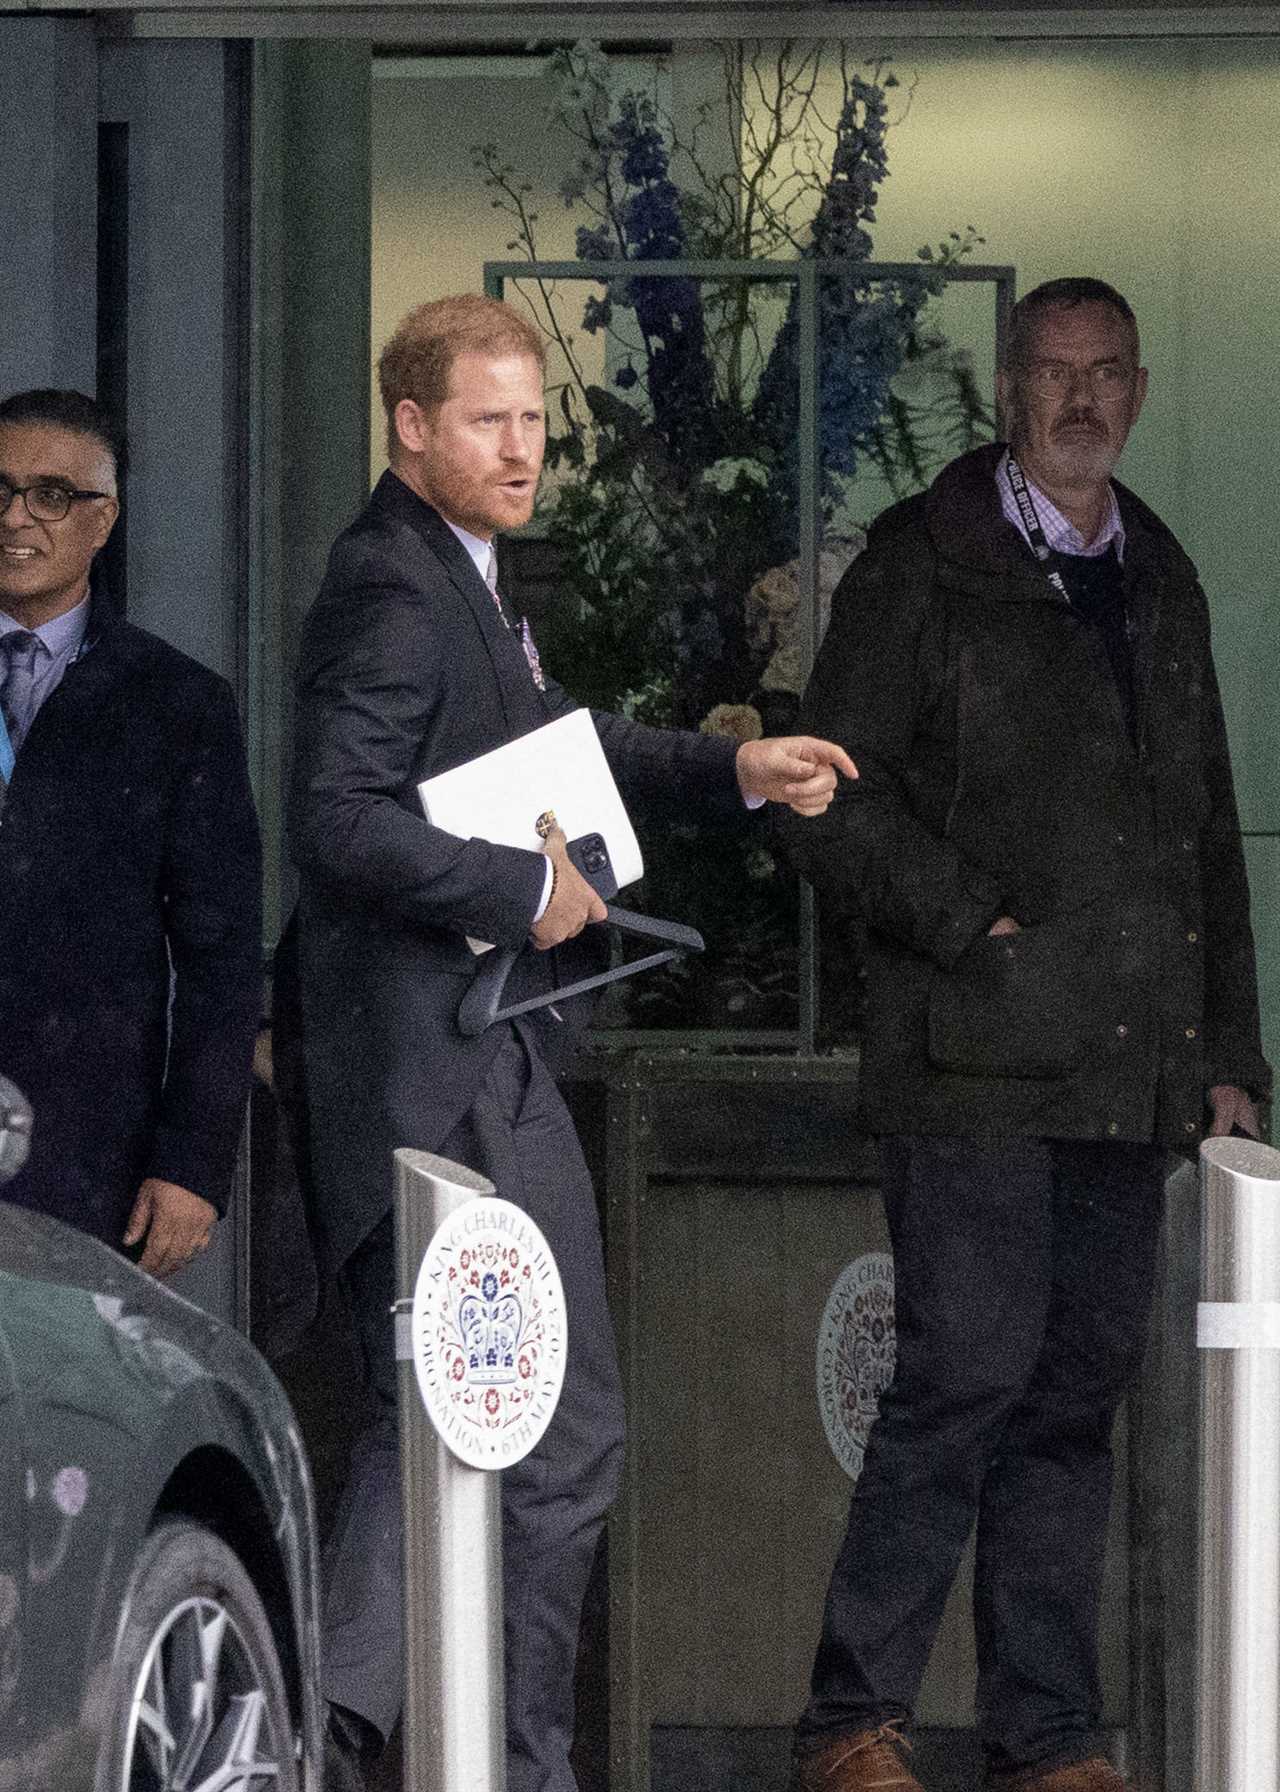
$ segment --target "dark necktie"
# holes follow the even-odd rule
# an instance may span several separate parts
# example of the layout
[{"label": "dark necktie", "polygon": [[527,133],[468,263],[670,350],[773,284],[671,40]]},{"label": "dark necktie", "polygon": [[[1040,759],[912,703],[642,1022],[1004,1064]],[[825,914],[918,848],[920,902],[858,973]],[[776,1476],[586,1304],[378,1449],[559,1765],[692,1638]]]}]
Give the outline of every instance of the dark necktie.
[{"label": "dark necktie", "polygon": [[15,755],[20,748],[31,723],[36,653],[40,644],[36,635],[26,630],[14,629],[0,636],[0,703],[10,744]]},{"label": "dark necktie", "polygon": [[12,777],[15,757],[30,724],[35,654],[39,644],[36,636],[25,630],[11,630],[0,637],[0,713],[3,717],[4,729],[0,736],[0,814],[4,809],[9,783]]}]

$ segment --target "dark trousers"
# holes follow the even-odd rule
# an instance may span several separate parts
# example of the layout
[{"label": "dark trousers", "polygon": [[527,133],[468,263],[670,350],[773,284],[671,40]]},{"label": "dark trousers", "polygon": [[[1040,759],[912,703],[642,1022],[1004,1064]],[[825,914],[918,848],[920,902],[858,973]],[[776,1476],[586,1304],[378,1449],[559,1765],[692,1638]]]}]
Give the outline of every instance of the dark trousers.
[{"label": "dark trousers", "polygon": [[1154,1146],[1022,1140],[984,1146],[959,1138],[896,1138],[883,1141],[883,1186],[895,1267],[897,1367],[871,1435],[830,1587],[808,1705],[796,1735],[802,1750],[829,1734],[911,1714],[961,1552],[976,1521],[977,1724],[988,1763],[997,1770],[1063,1764],[1097,1752],[1102,1712],[1097,1653],[1101,1579],[1112,1482],[1111,1435],[1118,1402],[1141,1361],[1149,1320],[1162,1204],[1164,1153]]},{"label": "dark trousers", "polygon": [[[548,1238],[563,1282],[568,1319],[566,1374],[557,1412],[541,1441],[519,1464],[502,1472],[508,1792],[575,1792],[569,1758],[574,1726],[573,1682],[580,1614],[596,1546],[620,1474],[623,1424],[620,1382],[605,1295],[601,1242],[593,1192],[569,1114],[534,1044],[512,1029],[482,1092],[438,1153],[488,1176],[499,1195],[527,1211]],[[322,1649],[324,1696],[363,1716],[386,1738],[402,1708],[402,1542],[393,1330],[389,1314],[394,1288],[394,1242],[389,1214],[349,1262],[343,1274],[379,1413],[358,1442],[326,1553]]]}]

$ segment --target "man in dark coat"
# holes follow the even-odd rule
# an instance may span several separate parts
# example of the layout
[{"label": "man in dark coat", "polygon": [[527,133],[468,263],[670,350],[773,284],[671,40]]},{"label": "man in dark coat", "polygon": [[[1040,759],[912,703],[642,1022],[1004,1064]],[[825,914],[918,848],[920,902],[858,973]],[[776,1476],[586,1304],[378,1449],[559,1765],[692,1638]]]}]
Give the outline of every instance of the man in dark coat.
[{"label": "man in dark coat", "polygon": [[232,694],[224,680],[116,614],[91,566],[115,523],[121,443],[110,418],[81,393],[42,390],[0,401],[0,909],[0,1068],[24,1089],[36,1114],[32,1152],[4,1198],[64,1219],[116,1247],[138,1251],[143,1268],[164,1277],[202,1250],[228,1197],[249,1080],[250,1053],[261,1006],[260,865],[258,833]]},{"label": "man in dark coat", "polygon": [[[480,1172],[533,1217],[549,1241],[564,1283],[569,1337],[564,1388],[551,1427],[527,1457],[503,1473],[508,1792],[571,1792],[572,1693],[579,1615],[597,1539],[619,1475],[623,1421],[594,1199],[577,1139],[551,1073],[582,1021],[581,1003],[565,1002],[465,1040],[455,1017],[476,966],[467,936],[525,951],[512,996],[555,990],[600,965],[603,905],[552,835],[545,854],[458,838],[425,822],[417,785],[577,707],[541,669],[526,628],[507,613],[497,590],[493,534],[529,520],[544,450],[543,342],[519,314],[492,300],[464,296],[421,307],[402,322],[380,360],[391,464],[361,516],[338,540],[302,642],[292,844],[302,872],[300,954],[312,1185],[329,1266],[343,1272],[379,1417],[358,1445],[329,1548],[324,1643],[334,1773],[356,1783],[352,1757],[377,1749],[401,1709],[400,1501],[393,1332],[392,1152],[399,1146],[433,1151]],[[623,792],[728,811],[759,800],[780,800],[809,815],[825,808],[846,755],[815,739],[732,741],[653,729],[599,714],[599,737]]]},{"label": "man in dark coat", "polygon": [[864,1125],[882,1137],[883,1185],[896,1273],[897,1371],[873,1431],[829,1591],[809,1703],[797,1732],[794,1792],[916,1787],[900,1742],[965,1542],[976,1521],[977,1710],[990,1787],[1099,1792],[1125,1784],[1103,1757],[1096,1641],[1115,1407],[1144,1350],[1168,1148],[1194,1149],[1202,1132],[1257,1131],[1256,1099],[1266,1094],[1245,870],[1204,597],[1192,565],[1158,517],[1110,477],[1147,388],[1131,308],[1100,281],[1067,279],[1034,290],[1015,309],[1000,392],[1011,445],[969,452],[946,468],[929,491],[886,512],[840,587],[803,708],[804,721],[856,754],[862,778],[809,830],[789,828],[791,855],[821,889],[854,899],[868,930],[868,1008],[859,1094]]}]

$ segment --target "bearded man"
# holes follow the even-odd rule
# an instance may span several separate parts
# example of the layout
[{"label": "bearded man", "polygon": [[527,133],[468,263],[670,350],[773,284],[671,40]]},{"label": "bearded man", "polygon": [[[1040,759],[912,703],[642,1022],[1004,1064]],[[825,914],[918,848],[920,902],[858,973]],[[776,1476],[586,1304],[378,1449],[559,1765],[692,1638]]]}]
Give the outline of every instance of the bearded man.
[{"label": "bearded man", "polygon": [[826,1602],[809,1703],[797,1729],[792,1792],[918,1791],[903,1736],[965,1542],[976,1524],[977,1719],[989,1787],[1021,1792],[1117,1792],[1127,1784],[1104,1756],[1097,1638],[1115,1412],[1146,1342],[1168,1149],[1194,1149],[1202,1133],[1258,1132],[1257,1100],[1266,1094],[1246,878],[1205,600],[1192,564],[1161,520],[1111,476],[1148,390],[1133,311],[1118,292],[1093,278],[1043,284],[1016,305],[998,389],[1010,441],[960,456],[924,494],[889,509],[839,588],[800,723],[847,748],[862,774],[820,819],[789,831],[792,857],[820,888],[854,898],[868,927],[868,1014],[861,1069],[861,1119],[881,1139],[884,1198],[895,1260],[898,1368],[874,1426]]},{"label": "bearded man", "polygon": [[[591,1011],[579,996],[463,1037],[455,1015],[476,968],[467,936],[517,947],[527,944],[507,992],[513,1001],[566,988],[608,960],[604,903],[568,857],[558,829],[540,853],[457,837],[426,822],[417,795],[418,782],[526,734],[577,707],[541,664],[528,627],[502,597],[496,536],[530,521],[546,443],[543,339],[521,314],[493,299],[465,294],[421,305],[404,319],[379,358],[390,465],[360,517],[340,536],[303,635],[291,837],[301,875],[300,975],[314,1214],[330,1269],[341,1275],[355,1319],[376,1417],[359,1442],[329,1544],[323,1647],[333,1792],[354,1788],[390,1733],[402,1705],[400,1488],[393,1333],[392,1151],[402,1145],[436,1152],[481,1173],[536,1221],[552,1247],[565,1289],[569,1333],[564,1388],[545,1437],[502,1476],[508,1792],[572,1792],[573,1682],[581,1601],[622,1456],[621,1394],[605,1292],[596,1203],[576,1135],[553,1076]],[[726,815],[774,801],[810,817],[828,806],[839,773],[857,775],[841,749],[799,736],[737,743],[595,714],[602,747],[625,795]]]}]

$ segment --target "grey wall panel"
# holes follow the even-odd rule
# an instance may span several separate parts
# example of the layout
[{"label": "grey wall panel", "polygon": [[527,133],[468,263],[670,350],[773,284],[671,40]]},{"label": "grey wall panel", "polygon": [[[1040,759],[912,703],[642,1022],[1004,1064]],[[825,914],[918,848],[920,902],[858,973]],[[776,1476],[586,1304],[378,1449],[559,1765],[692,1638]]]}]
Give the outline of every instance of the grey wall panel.
[{"label": "grey wall panel", "polygon": [[249,528],[253,549],[248,570],[249,673],[248,716],[266,853],[265,907],[268,938],[275,938],[293,902],[293,882],[283,843],[284,803],[291,767],[293,679],[299,630],[319,585],[334,537],[356,514],[368,491],[370,328],[370,52],[366,43],[256,45],[252,103]]},{"label": "grey wall panel", "polygon": [[96,304],[97,50],[91,21],[44,18],[0,19],[0,140],[5,178],[0,183],[0,305],[0,391],[5,393],[45,385],[72,386],[93,392],[95,376]]},{"label": "grey wall panel", "polygon": [[233,215],[239,196],[228,190],[230,102],[226,51],[220,43],[105,44],[101,59],[101,105],[104,122],[123,122],[129,129],[128,427],[131,440],[128,580],[130,617],[234,680],[238,673],[235,534],[236,454],[229,394],[236,386],[234,319],[225,302],[235,283]]}]

